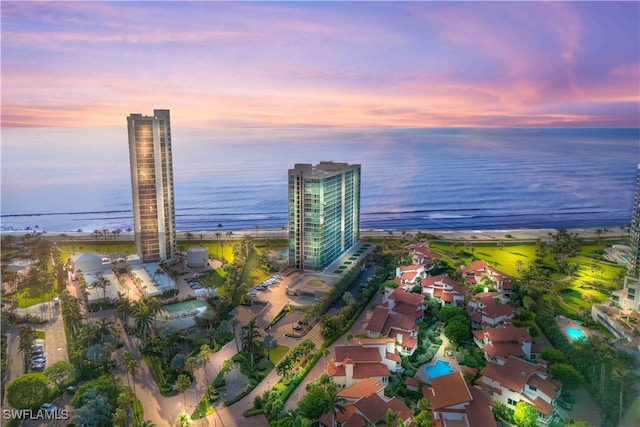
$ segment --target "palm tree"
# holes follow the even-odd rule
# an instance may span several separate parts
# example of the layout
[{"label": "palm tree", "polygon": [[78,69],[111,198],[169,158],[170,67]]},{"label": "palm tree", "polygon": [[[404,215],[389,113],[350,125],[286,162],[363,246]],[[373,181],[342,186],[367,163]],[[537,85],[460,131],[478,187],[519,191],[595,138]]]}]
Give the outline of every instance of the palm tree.
[{"label": "palm tree", "polygon": [[121,364],[124,369],[127,376],[127,382],[130,387],[129,373],[128,366],[129,361],[134,360],[133,356],[130,352],[126,351],[124,351],[120,357],[119,360]]},{"label": "palm tree", "polygon": [[376,421],[376,425],[383,425],[387,427],[396,427],[400,420],[400,413],[398,412],[394,412],[391,408],[387,408],[384,419],[380,419]]},{"label": "palm tree", "polygon": [[177,378],[175,384],[176,389],[178,392],[183,394],[184,408],[186,412],[186,391],[191,385],[191,379],[185,374],[180,374]]},{"label": "palm tree", "polygon": [[135,323],[138,333],[142,334],[142,339],[145,344],[147,339],[147,334],[153,325],[154,317],[153,313],[145,303],[144,300],[139,300],[134,303],[134,310],[133,314]]},{"label": "palm tree", "polygon": [[155,321],[154,325],[157,330],[157,316],[158,314],[166,312],[164,301],[159,298],[155,297],[147,298],[146,297],[145,302],[147,306],[153,315]]},{"label": "palm tree", "polygon": [[[223,227],[221,223],[220,222],[217,226],[218,230],[217,237],[218,235],[219,246],[221,241],[220,239],[221,233],[220,231],[222,228]],[[222,258],[224,258],[223,241],[222,243]]]},{"label": "palm tree", "polygon": [[98,340],[103,341],[104,335],[112,335],[116,333],[116,330],[113,322],[107,321],[104,317],[95,324],[95,328],[96,326],[95,332],[98,336]]},{"label": "palm tree", "polygon": [[97,278],[98,279],[91,284],[103,290],[103,299],[106,304],[106,288],[111,285],[111,282],[103,276],[101,272],[100,272],[96,274]]},{"label": "palm tree", "polygon": [[212,352],[212,351],[208,344],[203,344],[200,349],[199,356],[202,361],[204,369],[206,383],[207,389],[209,386],[208,377],[206,369],[206,363],[210,363],[210,359]]},{"label": "palm tree", "polygon": [[[188,356],[185,362],[185,369],[192,374],[192,375],[194,379],[194,383],[196,383],[195,375],[194,374],[197,369],[201,366],[198,359],[194,356]],[[197,394],[197,387],[194,387],[194,389]],[[196,393],[196,398],[198,397]]]},{"label": "palm tree", "polygon": [[119,292],[118,294],[119,298],[115,305],[116,309],[119,314],[124,325],[128,326],[129,315],[133,313],[133,306],[132,302],[128,297],[123,294]]},{"label": "palm tree", "polygon": [[256,318],[255,317],[250,320],[248,324],[242,327],[243,334],[241,339],[242,345],[242,350],[248,352],[251,357],[251,366],[254,367],[254,356],[256,352],[260,349],[260,343],[257,339],[260,337],[260,333],[257,328],[258,328],[255,322]]},{"label": "palm tree", "polygon": [[136,380],[135,382],[135,377],[138,370],[139,366],[138,362],[134,359],[130,358],[127,362],[126,366],[127,374],[132,376],[133,390],[135,396],[136,393],[135,386]]},{"label": "palm tree", "polygon": [[345,409],[338,397],[337,391],[335,387],[329,391],[328,395],[327,404],[327,412],[332,412],[332,425],[335,425],[338,411],[342,413]]},{"label": "palm tree", "polygon": [[183,412],[179,413],[175,421],[175,423],[176,427],[188,427],[192,426],[193,422],[190,417],[187,413],[183,411]]},{"label": "palm tree", "polygon": [[27,354],[31,351],[31,347],[33,342],[37,335],[35,331],[31,328],[27,326],[20,328],[19,335],[19,351],[22,352],[26,359]]},{"label": "palm tree", "polygon": [[626,387],[630,384],[634,383],[637,379],[634,373],[627,368],[614,367],[611,373],[613,379],[620,382],[619,405],[619,418],[618,422],[622,424],[623,408],[623,401],[624,391]]},{"label": "palm tree", "polygon": [[74,297],[70,297],[75,299],[70,301],[69,305],[65,304],[62,306],[66,308],[65,318],[74,335],[78,334],[84,322],[84,316],[79,305],[79,300]]}]

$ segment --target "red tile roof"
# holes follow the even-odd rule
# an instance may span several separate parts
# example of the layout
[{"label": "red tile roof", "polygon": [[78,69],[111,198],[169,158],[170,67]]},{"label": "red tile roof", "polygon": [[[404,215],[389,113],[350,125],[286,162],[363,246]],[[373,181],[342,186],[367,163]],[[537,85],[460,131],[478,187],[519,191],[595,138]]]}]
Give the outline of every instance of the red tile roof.
[{"label": "red tile roof", "polygon": [[512,325],[508,325],[502,328],[487,328],[482,331],[486,336],[488,340],[494,343],[499,342],[518,342],[522,343],[527,342],[532,342],[533,340],[527,328],[525,327],[517,327]]},{"label": "red tile roof", "polygon": [[353,379],[364,379],[374,377],[390,377],[390,372],[387,366],[381,363],[356,363],[354,367],[353,374]]},{"label": "red tile roof", "polygon": [[492,359],[501,358],[506,358],[510,356],[525,356],[524,352],[519,344],[515,342],[498,342],[494,344],[490,344],[483,347],[483,351],[487,353]]},{"label": "red tile roof", "polygon": [[376,306],[366,327],[366,330],[378,333],[382,333],[386,320],[389,315],[389,310],[385,308],[380,306]]},{"label": "red tile roof", "polygon": [[[537,388],[543,393],[551,398],[555,398],[559,389],[561,388],[561,384],[553,379],[546,373],[546,369],[542,366],[528,362],[513,356],[508,357],[503,365],[492,362],[488,363],[481,373],[485,377],[490,378],[500,383],[502,386],[519,393],[523,391],[525,384],[529,383]],[[538,373],[544,376],[538,376]]]},{"label": "red tile roof", "polygon": [[381,384],[379,379],[375,378],[367,378],[358,382],[350,387],[344,389],[338,392],[338,397],[350,400],[356,400],[370,395],[371,394],[376,394],[385,389],[385,385]]},{"label": "red tile roof", "polygon": [[382,361],[379,350],[375,347],[366,347],[359,345],[336,345],[334,348],[334,355],[333,360],[338,363],[345,361],[345,359],[352,359],[355,363],[370,362],[378,362]]},{"label": "red tile roof", "polygon": [[483,314],[488,317],[492,319],[496,319],[503,316],[512,316],[516,313],[513,307],[505,304],[499,303],[493,303],[489,304],[482,309]]},{"label": "red tile roof", "polygon": [[416,338],[411,337],[410,333],[405,331],[394,328],[391,328],[388,335],[392,337],[396,337],[401,334],[402,340],[398,340],[401,346],[412,349],[416,346],[418,342]]},{"label": "red tile roof", "polygon": [[389,299],[395,300],[397,304],[401,302],[411,305],[415,306],[416,308],[423,304],[424,304],[424,296],[420,294],[405,291],[405,289],[397,288],[389,295]]},{"label": "red tile roof", "polygon": [[376,424],[379,420],[384,419],[386,411],[389,407],[392,411],[400,413],[400,419],[405,420],[412,416],[413,412],[401,401],[395,398],[395,397],[387,401],[374,394],[357,401],[355,405],[357,408],[368,421],[373,424]]},{"label": "red tile roof", "polygon": [[440,409],[471,401],[472,397],[460,371],[431,379],[431,388],[423,389],[423,394],[431,403],[434,410]]},{"label": "red tile roof", "polygon": [[494,418],[491,408],[494,404],[493,399],[484,391],[474,387],[470,387],[469,390],[473,398],[466,410],[469,422],[471,426],[493,427],[497,427],[497,424]]}]

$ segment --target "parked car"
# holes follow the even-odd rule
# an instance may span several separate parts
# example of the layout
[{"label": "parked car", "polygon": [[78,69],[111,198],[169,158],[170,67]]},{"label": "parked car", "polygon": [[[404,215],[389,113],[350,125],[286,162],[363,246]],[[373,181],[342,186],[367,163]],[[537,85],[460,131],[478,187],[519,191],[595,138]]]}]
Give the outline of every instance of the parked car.
[{"label": "parked car", "polygon": [[256,287],[256,290],[264,291],[267,290],[267,286],[261,285],[260,285]]},{"label": "parked car", "polygon": [[302,331],[303,329],[303,327],[299,325],[296,325],[292,328],[296,331]]},{"label": "parked car", "polygon": [[31,349],[32,351],[43,350],[43,345],[39,344],[35,344],[31,346]]},{"label": "parked car", "polygon": [[77,391],[77,387],[75,386],[68,386],[66,389],[66,390],[70,395],[74,395]]},{"label": "parked car", "polygon": [[202,286],[198,284],[196,284],[192,286],[192,289],[196,290],[198,289],[202,289]]},{"label": "parked car", "polygon": [[43,354],[45,353],[41,350],[35,350],[31,352],[31,357],[36,357],[45,355]]},{"label": "parked car", "polygon": [[31,367],[31,370],[36,371],[41,371],[45,369],[46,363],[44,362],[39,362],[35,363],[32,363],[30,367]]},{"label": "parked car", "polygon": [[58,407],[55,405],[51,403],[43,403],[40,408],[42,411],[49,412],[54,412],[58,411]]}]

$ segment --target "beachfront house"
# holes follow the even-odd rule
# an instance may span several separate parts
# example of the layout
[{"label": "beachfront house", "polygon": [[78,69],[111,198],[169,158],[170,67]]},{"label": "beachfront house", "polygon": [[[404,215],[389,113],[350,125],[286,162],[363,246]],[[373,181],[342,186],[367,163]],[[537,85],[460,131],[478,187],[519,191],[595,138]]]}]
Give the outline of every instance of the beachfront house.
[{"label": "beachfront house", "polygon": [[538,424],[542,426],[549,425],[557,415],[556,402],[561,393],[562,383],[552,378],[548,373],[545,365],[529,362],[511,355],[501,364],[490,361],[481,372],[481,377],[478,382],[479,386],[488,391],[494,401],[502,403],[513,410],[519,401],[523,401],[535,408],[539,415]]}]

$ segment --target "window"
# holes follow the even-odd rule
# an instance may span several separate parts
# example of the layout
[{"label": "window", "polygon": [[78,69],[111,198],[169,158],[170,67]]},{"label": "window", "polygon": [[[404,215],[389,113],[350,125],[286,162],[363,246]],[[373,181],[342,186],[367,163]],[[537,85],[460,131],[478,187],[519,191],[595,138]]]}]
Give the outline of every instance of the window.
[{"label": "window", "polygon": [[519,402],[514,400],[513,400],[509,398],[508,400],[508,404],[514,406]]},{"label": "window", "polygon": [[537,391],[537,388],[535,386],[529,385],[529,389],[532,391]]}]

